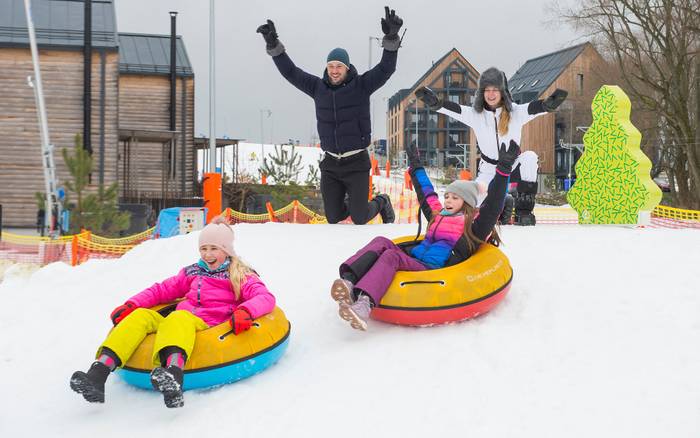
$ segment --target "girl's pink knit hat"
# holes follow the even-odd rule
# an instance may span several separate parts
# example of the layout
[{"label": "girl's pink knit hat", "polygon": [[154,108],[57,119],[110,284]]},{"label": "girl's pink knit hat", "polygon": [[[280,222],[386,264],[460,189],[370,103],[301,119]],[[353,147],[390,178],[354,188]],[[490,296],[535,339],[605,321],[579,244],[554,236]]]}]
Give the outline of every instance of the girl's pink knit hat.
[{"label": "girl's pink knit hat", "polygon": [[234,233],[232,229],[229,225],[221,223],[210,223],[201,230],[199,237],[199,245],[200,249],[204,245],[214,245],[222,250],[230,256],[234,256],[235,254],[233,247]]}]

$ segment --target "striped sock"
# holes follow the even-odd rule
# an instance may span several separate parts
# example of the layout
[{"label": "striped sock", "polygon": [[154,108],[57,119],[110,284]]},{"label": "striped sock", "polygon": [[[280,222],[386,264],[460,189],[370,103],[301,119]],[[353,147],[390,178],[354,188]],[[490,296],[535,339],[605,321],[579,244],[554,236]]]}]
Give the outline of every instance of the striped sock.
[{"label": "striped sock", "polygon": [[166,360],[166,367],[173,365],[181,369],[184,369],[185,361],[184,356],[182,353],[176,352],[178,353],[174,353],[170,354]]},{"label": "striped sock", "polygon": [[102,363],[105,365],[113,372],[116,367],[116,361],[110,355],[106,354],[101,354],[98,358],[98,362]]}]

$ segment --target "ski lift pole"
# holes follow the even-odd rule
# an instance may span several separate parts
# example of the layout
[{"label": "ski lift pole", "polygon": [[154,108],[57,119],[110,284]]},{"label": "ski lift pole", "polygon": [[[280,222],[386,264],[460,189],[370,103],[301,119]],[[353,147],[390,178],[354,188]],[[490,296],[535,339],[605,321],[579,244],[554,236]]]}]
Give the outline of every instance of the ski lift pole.
[{"label": "ski lift pole", "polygon": [[45,226],[50,237],[54,237],[58,234],[53,225],[52,216],[55,212],[57,220],[61,217],[61,207],[58,199],[55,175],[55,166],[53,156],[53,147],[50,143],[48,127],[39,60],[34,24],[32,17],[30,0],[24,0],[25,10],[33,64],[34,78],[28,77],[29,86],[33,88],[34,92],[40,129],[42,149],[42,164],[44,173],[46,197],[45,214]]}]

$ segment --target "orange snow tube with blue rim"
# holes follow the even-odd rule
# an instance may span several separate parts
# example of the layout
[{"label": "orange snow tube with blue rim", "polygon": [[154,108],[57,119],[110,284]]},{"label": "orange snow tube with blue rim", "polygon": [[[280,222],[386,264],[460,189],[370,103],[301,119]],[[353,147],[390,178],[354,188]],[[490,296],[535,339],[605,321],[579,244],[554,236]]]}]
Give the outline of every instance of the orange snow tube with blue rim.
[{"label": "orange snow tube with blue rim", "polygon": [[[513,275],[512,268],[507,257],[497,248],[490,244],[482,244],[478,250],[467,260],[445,268],[421,271],[398,271],[381,301],[372,311],[371,318],[378,320],[401,325],[418,326],[436,325],[468,319],[487,312],[500,302],[509,291]],[[396,244],[407,243],[413,240],[412,235],[392,240]]]}]

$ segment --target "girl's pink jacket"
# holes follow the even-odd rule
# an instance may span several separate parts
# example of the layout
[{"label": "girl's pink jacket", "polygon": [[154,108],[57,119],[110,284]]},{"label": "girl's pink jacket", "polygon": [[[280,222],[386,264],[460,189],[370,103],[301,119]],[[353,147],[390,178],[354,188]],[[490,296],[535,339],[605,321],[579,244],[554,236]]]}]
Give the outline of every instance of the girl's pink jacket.
[{"label": "girl's pink jacket", "polygon": [[209,326],[215,326],[227,320],[237,308],[243,308],[255,319],[272,311],[275,306],[275,298],[256,274],[249,274],[241,284],[239,301],[235,299],[233,290],[229,277],[228,269],[209,271],[197,264],[193,264],[182,269],[177,275],[155,284],[132,297],[128,300],[140,307],[150,307],[185,297],[178,305],[176,310],[187,310],[200,318]]}]

